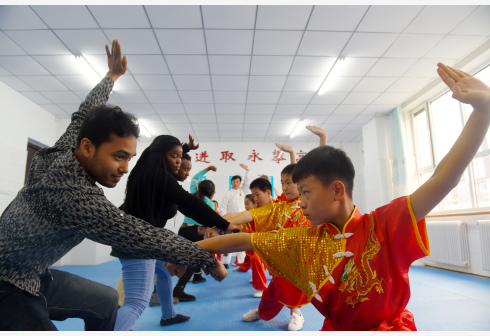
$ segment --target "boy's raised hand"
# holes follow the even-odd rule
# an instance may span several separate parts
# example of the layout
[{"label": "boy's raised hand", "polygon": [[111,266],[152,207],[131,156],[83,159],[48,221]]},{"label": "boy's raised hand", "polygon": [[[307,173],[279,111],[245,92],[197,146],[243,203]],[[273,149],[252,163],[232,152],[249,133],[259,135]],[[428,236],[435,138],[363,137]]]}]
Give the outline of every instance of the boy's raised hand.
[{"label": "boy's raised hand", "polygon": [[443,81],[453,92],[453,97],[461,102],[473,105],[474,110],[471,114],[459,137],[446,155],[437,166],[432,176],[411,195],[411,203],[413,212],[416,220],[418,221],[425,217],[436,205],[443,200],[452,189],[458,185],[465,170],[472,161],[488,131],[490,124],[490,88],[481,81],[462,71],[454,69],[439,62],[437,71]]},{"label": "boy's raised hand", "polygon": [[313,126],[310,125],[305,127],[314,134],[320,137],[320,146],[324,146],[327,145],[327,140],[328,136],[327,131],[317,126]]},{"label": "boy's raised hand", "polygon": [[453,93],[452,97],[466,104],[470,104],[475,108],[484,107],[488,108],[490,104],[490,90],[488,86],[478,79],[460,70],[457,70],[438,62],[438,67],[437,72],[446,85],[451,89]]}]

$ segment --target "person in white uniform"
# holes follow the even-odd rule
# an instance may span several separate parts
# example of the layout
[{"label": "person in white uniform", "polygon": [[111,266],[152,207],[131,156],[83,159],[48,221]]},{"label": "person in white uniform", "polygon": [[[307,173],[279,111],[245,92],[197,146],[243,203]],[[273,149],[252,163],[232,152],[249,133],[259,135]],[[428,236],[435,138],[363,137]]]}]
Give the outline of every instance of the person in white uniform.
[{"label": "person in white uniform", "polygon": [[[237,175],[233,176],[231,182],[231,188],[224,198],[221,204],[219,212],[221,216],[222,216],[228,213],[237,213],[245,211],[244,201],[246,195],[251,193],[249,186],[250,182],[250,170],[248,166],[244,164],[239,164],[246,172],[242,181],[241,176]],[[231,253],[227,255],[223,255],[221,260],[225,267],[229,265],[233,254]],[[237,252],[236,254],[238,263],[242,263],[244,261],[245,253],[243,252]]]}]

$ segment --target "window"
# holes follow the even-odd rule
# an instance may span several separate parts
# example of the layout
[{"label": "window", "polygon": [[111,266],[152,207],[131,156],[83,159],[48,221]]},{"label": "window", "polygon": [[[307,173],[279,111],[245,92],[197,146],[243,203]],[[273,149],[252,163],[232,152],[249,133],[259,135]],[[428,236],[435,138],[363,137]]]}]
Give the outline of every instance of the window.
[{"label": "window", "polygon": [[[453,92],[449,91],[433,100],[428,102],[413,112],[414,142],[416,159],[420,185],[427,181],[433,173],[437,165],[448,152],[460,134],[464,125],[472,112],[472,107],[461,103],[451,97]],[[460,182],[432,212],[452,212],[460,210],[466,210],[486,208],[490,208],[490,130],[473,161],[463,175]],[[490,66],[477,73],[475,76],[490,86]]]}]

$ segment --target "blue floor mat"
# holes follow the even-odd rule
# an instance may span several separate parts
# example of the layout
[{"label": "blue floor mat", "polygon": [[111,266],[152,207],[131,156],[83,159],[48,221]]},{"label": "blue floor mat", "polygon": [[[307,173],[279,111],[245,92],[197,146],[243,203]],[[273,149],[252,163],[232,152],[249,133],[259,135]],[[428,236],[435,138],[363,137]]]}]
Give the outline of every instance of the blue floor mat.
[{"label": "blue floor mat", "polygon": [[[257,308],[260,300],[252,296],[255,291],[250,283],[251,273],[235,272],[230,269],[228,277],[219,284],[208,276],[206,282],[198,284],[189,283],[184,290],[189,294],[196,295],[196,302],[180,302],[174,306],[176,313],[191,316],[190,320],[184,323],[163,327],[159,325],[161,314],[160,307],[148,307],[143,313],[132,329],[138,331],[286,331],[290,316],[289,309],[285,308],[272,321],[243,322],[240,317],[245,313]],[[410,271],[411,299],[407,307],[414,315],[418,331],[472,331],[477,330],[490,331],[490,279],[425,267],[412,267]],[[65,266],[56,268],[97,281],[115,288],[121,272],[120,264],[118,260],[95,266]],[[300,309],[305,318],[304,331],[319,331],[323,324],[323,316],[309,303]],[[78,319],[70,319],[60,322],[55,320],[55,324],[61,331],[70,331],[83,330],[83,322]],[[174,285],[178,278],[173,277]]]}]

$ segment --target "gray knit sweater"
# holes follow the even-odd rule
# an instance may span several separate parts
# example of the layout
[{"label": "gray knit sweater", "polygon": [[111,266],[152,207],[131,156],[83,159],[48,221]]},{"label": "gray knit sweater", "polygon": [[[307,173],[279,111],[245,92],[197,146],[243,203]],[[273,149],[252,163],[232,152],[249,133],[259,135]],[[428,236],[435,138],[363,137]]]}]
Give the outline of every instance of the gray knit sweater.
[{"label": "gray knit sweater", "polygon": [[37,295],[40,287],[40,277],[46,270],[85,238],[104,244],[109,245],[136,256],[149,259],[158,259],[178,264],[210,269],[216,267],[217,261],[210,253],[184,238],[177,235],[166,229],[154,227],[146,222],[123,212],[105,198],[103,192],[83,168],[73,153],[76,143],[77,135],[86,112],[95,106],[105,104],[114,84],[112,79],[104,78],[88,95],[77,112],[73,113],[71,122],[66,131],[53,147],[39,150],[32,162],[29,172],[27,184],[22,188],[0,217],[0,281],[6,281],[32,294]]}]

